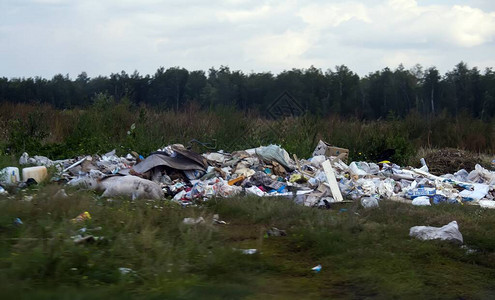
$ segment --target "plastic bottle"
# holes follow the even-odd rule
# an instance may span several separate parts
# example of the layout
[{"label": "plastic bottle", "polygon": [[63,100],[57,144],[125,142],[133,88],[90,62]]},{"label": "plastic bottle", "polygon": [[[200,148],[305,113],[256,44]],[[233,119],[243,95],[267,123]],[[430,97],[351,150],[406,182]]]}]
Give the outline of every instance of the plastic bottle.
[{"label": "plastic bottle", "polygon": [[15,184],[20,181],[19,170],[17,167],[7,167],[1,170],[0,171],[0,182],[7,184]]}]

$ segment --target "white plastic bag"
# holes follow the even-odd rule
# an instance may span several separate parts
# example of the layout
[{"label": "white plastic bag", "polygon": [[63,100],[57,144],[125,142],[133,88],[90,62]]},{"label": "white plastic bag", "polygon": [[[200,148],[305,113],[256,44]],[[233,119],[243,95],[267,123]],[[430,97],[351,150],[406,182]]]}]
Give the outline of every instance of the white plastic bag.
[{"label": "white plastic bag", "polygon": [[361,203],[364,208],[371,208],[378,207],[379,205],[378,200],[374,197],[364,197],[361,199]]},{"label": "white plastic bag", "polygon": [[349,166],[349,171],[351,174],[352,175],[360,176],[364,176],[368,174],[362,169],[358,166],[356,162],[352,162]]},{"label": "white plastic bag", "polygon": [[423,240],[430,240],[437,239],[449,241],[458,243],[463,244],[463,238],[458,228],[458,225],[456,221],[453,221],[448,224],[442,227],[421,226],[417,226],[411,227],[409,235],[416,238]]},{"label": "white plastic bag", "polygon": [[429,197],[425,196],[419,196],[421,197],[417,197],[412,201],[412,205],[419,206],[431,206],[431,205]]}]

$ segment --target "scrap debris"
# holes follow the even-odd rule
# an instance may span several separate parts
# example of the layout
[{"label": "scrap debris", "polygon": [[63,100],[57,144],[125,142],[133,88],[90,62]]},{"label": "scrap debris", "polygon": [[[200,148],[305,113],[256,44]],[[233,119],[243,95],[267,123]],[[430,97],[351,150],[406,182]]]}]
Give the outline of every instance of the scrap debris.
[{"label": "scrap debris", "polygon": [[438,239],[452,242],[454,243],[463,244],[463,237],[458,228],[458,225],[456,221],[453,221],[442,227],[422,226],[417,226],[411,227],[409,235],[416,238],[423,240],[434,240]]},{"label": "scrap debris", "polygon": [[[20,157],[19,164],[28,165],[23,171],[23,182],[18,178],[19,171],[14,168],[6,168],[0,182],[3,186],[22,184],[29,180],[46,180],[45,168],[33,169],[32,165],[43,167],[54,167],[59,171],[51,181],[65,182],[69,185],[101,192],[103,197],[121,196],[136,199],[170,199],[184,206],[198,204],[214,197],[230,197],[236,195],[251,195],[260,197],[275,196],[292,198],[296,203],[311,207],[328,207],[332,203],[340,203],[344,201],[360,201],[364,207],[378,207],[381,200],[389,200],[422,205],[446,203],[463,203],[479,205],[486,208],[495,208],[495,173],[477,164],[472,172],[462,169],[454,173],[438,176],[431,174],[425,160],[421,160],[421,168],[401,167],[389,161],[373,162],[354,161],[347,164],[349,150],[332,146],[320,140],[311,158],[299,159],[278,145],[271,145],[229,153],[222,151],[199,154],[179,144],[169,145],[145,157],[134,152],[122,157],[117,156],[115,150],[101,156],[95,155],[55,161],[43,156],[30,157],[26,152]],[[36,173],[41,171],[41,177]]]}]

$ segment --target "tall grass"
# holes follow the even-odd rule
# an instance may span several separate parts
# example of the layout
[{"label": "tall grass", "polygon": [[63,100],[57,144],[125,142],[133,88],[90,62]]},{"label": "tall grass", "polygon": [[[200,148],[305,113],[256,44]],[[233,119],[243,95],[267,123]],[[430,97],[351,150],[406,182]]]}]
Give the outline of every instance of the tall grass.
[{"label": "tall grass", "polygon": [[[495,124],[463,116],[453,119],[444,114],[433,118],[424,118],[413,112],[401,120],[394,119],[375,121],[364,121],[341,118],[337,116],[318,118],[309,115],[281,120],[268,120],[252,112],[245,113],[226,107],[212,111],[202,111],[192,106],[179,113],[153,110],[144,106],[136,107],[124,100],[117,103],[111,99],[101,96],[92,107],[85,110],[57,110],[47,105],[32,105],[4,103],[0,104],[0,149],[2,153],[19,154],[25,151],[31,154],[46,155],[53,159],[85,154],[104,153],[115,148],[122,154],[132,150],[145,154],[171,143],[181,143],[186,144],[193,139],[216,144],[217,148],[229,151],[243,149],[269,143],[279,143],[290,152],[295,153],[300,157],[309,157],[320,138],[334,145],[350,149],[350,158],[354,160],[375,160],[385,149],[394,149],[395,153],[392,159],[399,164],[406,163],[420,147],[428,148],[451,147],[478,152],[495,153]],[[204,151],[197,144],[195,150]],[[133,123],[136,127],[131,130]]]}]

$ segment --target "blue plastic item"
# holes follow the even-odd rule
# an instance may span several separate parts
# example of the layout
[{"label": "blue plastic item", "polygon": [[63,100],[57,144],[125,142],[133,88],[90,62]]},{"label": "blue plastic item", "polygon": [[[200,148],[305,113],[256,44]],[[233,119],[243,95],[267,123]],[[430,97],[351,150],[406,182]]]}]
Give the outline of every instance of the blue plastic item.
[{"label": "blue plastic item", "polygon": [[436,194],[436,195],[433,196],[433,204],[447,203],[445,202],[447,202],[447,198],[445,196]]},{"label": "blue plastic item", "polygon": [[282,186],[278,189],[275,191],[279,193],[283,193],[287,192],[286,187],[284,184],[283,186]]},{"label": "blue plastic item", "polygon": [[413,199],[420,196],[424,196],[433,197],[436,193],[436,189],[434,188],[418,188],[411,190],[407,191],[405,196],[410,199]]}]

